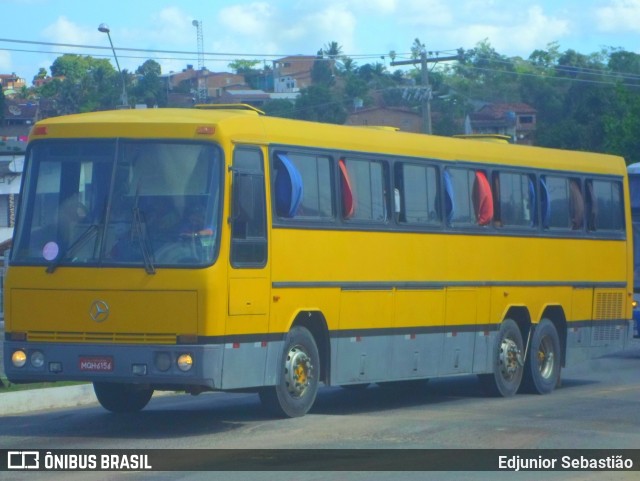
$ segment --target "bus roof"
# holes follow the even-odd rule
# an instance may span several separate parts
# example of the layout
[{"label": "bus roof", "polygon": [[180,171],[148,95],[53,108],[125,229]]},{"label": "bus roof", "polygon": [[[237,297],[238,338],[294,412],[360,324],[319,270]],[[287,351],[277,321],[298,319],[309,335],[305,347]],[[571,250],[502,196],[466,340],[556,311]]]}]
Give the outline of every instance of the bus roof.
[{"label": "bus roof", "polygon": [[631,174],[640,174],[640,163],[632,163],[634,164],[630,164],[627,168],[628,173]]},{"label": "bus roof", "polygon": [[228,141],[278,145],[294,145],[346,152],[366,152],[383,155],[429,158],[454,161],[478,161],[492,164],[527,165],[543,169],[581,171],[625,176],[626,168],[623,158],[612,155],[544,148],[497,142],[483,142],[479,149],[479,143],[464,139],[403,132],[387,129],[377,129],[320,123],[265,116],[256,111],[235,106],[224,108],[113,110],[49,118],[38,122],[32,129],[30,140],[46,138],[157,138],[214,140],[223,143]]}]

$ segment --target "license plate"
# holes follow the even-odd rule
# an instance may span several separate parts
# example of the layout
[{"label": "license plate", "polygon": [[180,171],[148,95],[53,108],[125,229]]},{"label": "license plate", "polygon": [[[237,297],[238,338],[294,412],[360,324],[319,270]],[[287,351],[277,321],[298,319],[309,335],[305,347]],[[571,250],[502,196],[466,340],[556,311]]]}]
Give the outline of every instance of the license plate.
[{"label": "license plate", "polygon": [[80,371],[99,372],[110,372],[114,370],[113,358],[109,356],[93,356],[89,357],[81,357],[79,360],[79,367]]}]

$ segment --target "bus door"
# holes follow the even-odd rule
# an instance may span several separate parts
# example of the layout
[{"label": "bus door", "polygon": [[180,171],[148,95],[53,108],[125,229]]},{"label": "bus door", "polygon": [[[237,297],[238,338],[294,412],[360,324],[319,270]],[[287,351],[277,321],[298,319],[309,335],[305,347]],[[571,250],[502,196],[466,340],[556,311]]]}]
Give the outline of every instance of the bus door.
[{"label": "bus door", "polygon": [[223,389],[263,385],[265,370],[255,368],[266,364],[267,344],[263,341],[268,330],[270,280],[268,258],[265,179],[262,153],[258,148],[237,146],[233,155],[231,202],[231,235],[228,304],[228,314],[225,332],[226,338],[223,373]]}]

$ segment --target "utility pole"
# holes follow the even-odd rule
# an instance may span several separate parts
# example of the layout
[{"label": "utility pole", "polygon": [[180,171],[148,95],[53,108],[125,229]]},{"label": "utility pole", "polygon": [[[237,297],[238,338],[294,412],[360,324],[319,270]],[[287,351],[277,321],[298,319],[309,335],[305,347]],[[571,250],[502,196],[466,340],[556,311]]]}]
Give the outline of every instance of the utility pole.
[{"label": "utility pole", "polygon": [[431,111],[431,102],[432,94],[428,74],[428,63],[433,62],[453,60],[458,60],[460,59],[459,55],[443,57],[439,57],[429,58],[425,49],[423,48],[420,53],[420,58],[406,61],[393,61],[389,64],[392,66],[403,65],[414,65],[419,62],[421,66],[421,78],[422,86],[427,91],[422,100],[422,109],[423,133],[432,134]]}]

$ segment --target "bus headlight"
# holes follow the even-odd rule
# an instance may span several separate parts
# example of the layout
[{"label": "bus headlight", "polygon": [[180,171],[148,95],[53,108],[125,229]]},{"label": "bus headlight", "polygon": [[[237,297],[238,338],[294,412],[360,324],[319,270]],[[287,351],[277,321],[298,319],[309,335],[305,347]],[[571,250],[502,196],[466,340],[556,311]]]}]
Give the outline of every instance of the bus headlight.
[{"label": "bus headlight", "polygon": [[11,357],[11,360],[14,367],[21,368],[25,366],[27,360],[27,356],[25,352],[21,350],[16,350],[18,351],[14,351]]},{"label": "bus headlight", "polygon": [[45,362],[44,355],[42,352],[38,351],[33,351],[35,352],[31,353],[30,360],[31,365],[35,368],[42,368]]},{"label": "bus headlight", "polygon": [[185,372],[189,371],[192,367],[193,363],[193,359],[191,355],[192,354],[182,354],[178,357],[177,361],[177,365],[180,370],[184,372]]}]

